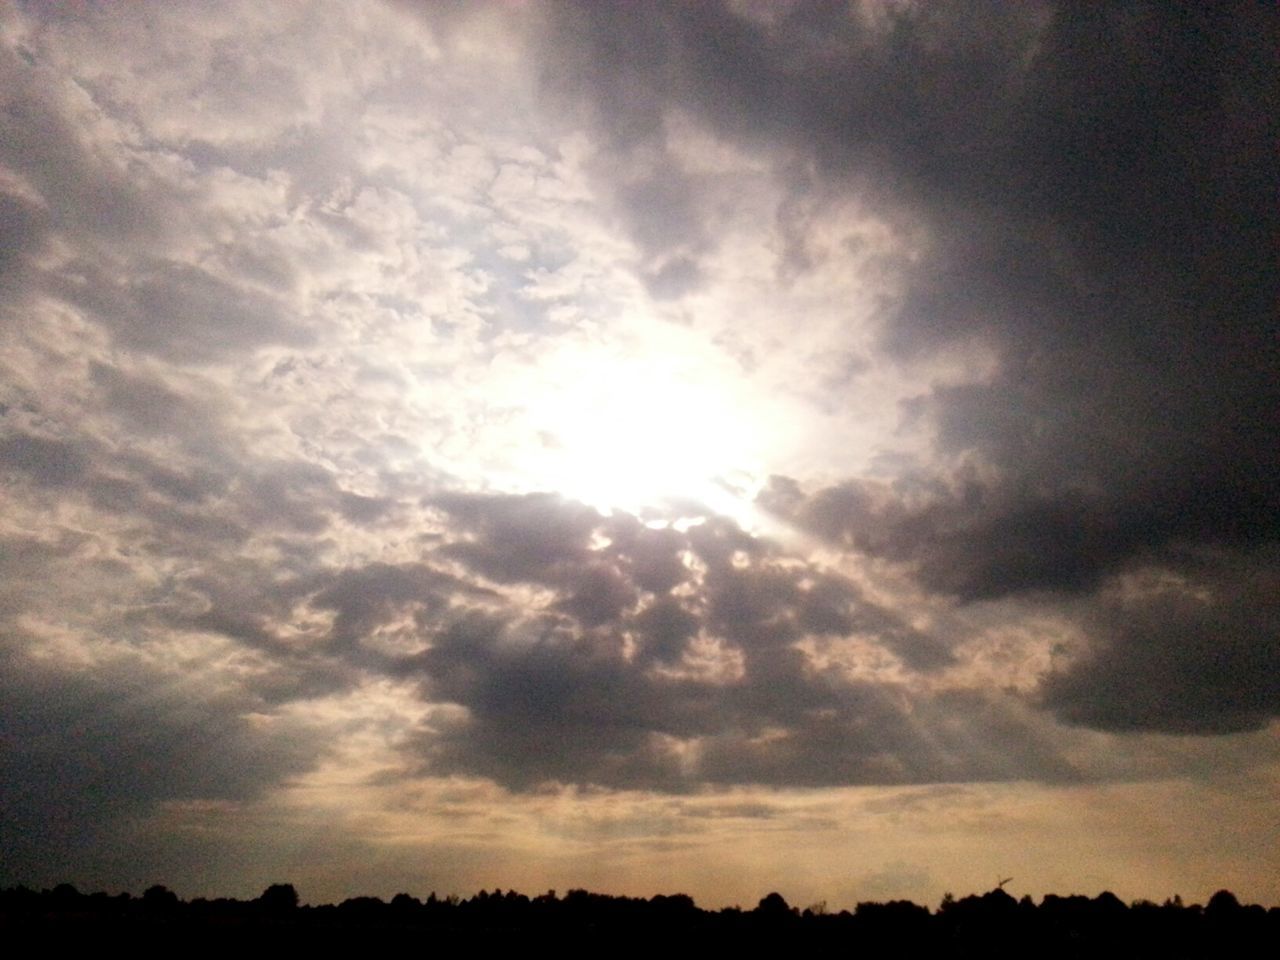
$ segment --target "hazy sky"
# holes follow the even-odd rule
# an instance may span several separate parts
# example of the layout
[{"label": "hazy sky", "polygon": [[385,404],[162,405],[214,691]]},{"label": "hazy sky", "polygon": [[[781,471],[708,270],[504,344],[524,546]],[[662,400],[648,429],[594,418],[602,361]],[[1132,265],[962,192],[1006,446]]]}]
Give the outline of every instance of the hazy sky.
[{"label": "hazy sky", "polygon": [[1202,900],[1224,885],[1246,900],[1280,903],[1280,341],[1276,320],[1278,14],[1274,5],[826,2],[713,3],[0,3],[0,883],[253,896],[270,882],[295,882],[304,900],[501,888],[690,893],[704,906],[754,902],[771,889],[801,905],[982,891],[1013,875],[1009,890]]}]

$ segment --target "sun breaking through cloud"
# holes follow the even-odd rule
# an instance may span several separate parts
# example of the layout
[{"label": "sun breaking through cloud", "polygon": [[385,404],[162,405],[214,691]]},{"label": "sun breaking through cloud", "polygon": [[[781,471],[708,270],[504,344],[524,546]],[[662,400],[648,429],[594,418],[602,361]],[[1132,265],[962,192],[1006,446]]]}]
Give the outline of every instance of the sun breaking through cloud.
[{"label": "sun breaking through cloud", "polygon": [[1274,797],[1280,781],[1280,359],[1275,317],[1277,11],[1267,5],[668,3],[260,5],[213,3],[0,6],[0,882],[251,895],[285,875],[310,898],[505,887],[690,892],[703,904],[752,903],[773,888],[794,902],[937,897],[1012,874],[1031,891],[1204,898],[1224,886],[1248,900],[1280,900]]}]

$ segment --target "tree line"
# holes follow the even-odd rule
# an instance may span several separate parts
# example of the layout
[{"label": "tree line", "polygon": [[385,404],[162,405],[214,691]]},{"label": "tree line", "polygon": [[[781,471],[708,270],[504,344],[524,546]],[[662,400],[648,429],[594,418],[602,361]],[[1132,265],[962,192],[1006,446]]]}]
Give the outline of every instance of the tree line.
[{"label": "tree line", "polygon": [[1205,905],[1184,903],[1177,896],[1159,904],[1144,900],[1127,904],[1109,892],[1092,897],[1047,895],[1037,904],[1029,896],[1017,900],[1001,889],[957,899],[948,893],[936,909],[901,900],[859,903],[854,910],[828,911],[823,904],[794,908],[778,893],[769,893],[752,909],[703,910],[686,894],[659,895],[646,899],[570,890],[562,897],[552,891],[532,897],[512,891],[481,891],[470,898],[429,896],[424,900],[402,892],[388,901],[372,896],[353,897],[336,904],[302,905],[294,885],[279,882],[252,900],[196,898],[186,902],[162,885],[152,886],[141,895],[84,894],[68,883],[38,892],[21,886],[0,891],[0,929],[52,938],[163,940],[176,947],[190,942],[286,946],[349,939],[360,944],[452,946],[551,943],[562,949],[613,949],[619,944],[798,949],[819,955],[914,953],[953,957],[1037,956],[1050,958],[1268,956],[1280,945],[1280,908],[1241,904],[1231,892],[1220,889]]}]

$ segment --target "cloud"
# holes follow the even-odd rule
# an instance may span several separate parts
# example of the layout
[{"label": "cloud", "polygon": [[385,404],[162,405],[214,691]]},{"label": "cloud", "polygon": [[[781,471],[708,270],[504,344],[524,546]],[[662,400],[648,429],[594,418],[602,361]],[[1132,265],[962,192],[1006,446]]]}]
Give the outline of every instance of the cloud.
[{"label": "cloud", "polygon": [[55,667],[9,648],[4,651],[4,678],[0,685],[0,733],[6,748],[0,755],[0,787],[6,875],[46,874],[49,858],[60,861],[78,847],[93,846],[130,818],[145,816],[163,801],[191,799],[245,801],[311,767],[324,746],[304,731],[279,723],[254,723],[254,699],[204,686],[205,680],[149,667],[139,658],[127,657],[96,665],[92,671]]},{"label": "cloud", "polygon": [[[1026,5],[725,3],[517,5],[309,5],[283,18],[241,3],[164,12],[16,6],[0,15],[0,604],[5,832],[21,863],[109,848],[125,828],[188,830],[208,804],[294,824],[338,817],[363,855],[387,839],[350,813],[377,794],[377,820],[417,790],[486,837],[498,809],[571,794],[581,811],[644,793],[674,835],[696,817],[707,841],[738,815],[804,831],[781,790],[978,782],[1074,784],[1177,777],[1214,784],[1274,765],[1280,461],[1274,311],[1276,15],[1263,9]],[[883,851],[865,885],[919,887],[939,861]],[[574,834],[576,864],[615,821],[602,813]],[[645,483],[691,488],[639,506]],[[484,794],[474,803],[443,796],[460,783]]]},{"label": "cloud", "polygon": [[[1013,524],[1053,531],[1056,513],[1120,511],[1118,538],[1199,537],[1218,529],[1276,536],[1275,449],[1263,436],[1280,406],[1267,330],[1276,278],[1268,240],[1275,233],[1268,104],[1278,97],[1266,39],[1275,37],[1276,19],[1256,10],[1240,18],[1213,10],[999,8],[976,24],[967,8],[932,4],[879,11],[805,7],[756,18],[728,6],[579,9],[546,42],[571,54],[559,60],[552,82],[597,104],[597,121],[622,155],[663,147],[669,111],[690,111],[722,136],[764,152],[772,147],[809,154],[819,178],[839,190],[855,190],[894,221],[915,221],[929,238],[902,278],[902,295],[882,318],[881,348],[899,357],[921,356],[977,339],[996,351],[999,366],[985,382],[937,386],[915,408],[936,426],[942,451],[972,452],[1007,480]],[[1128,518],[1154,499],[1170,503],[1165,515]]]},{"label": "cloud", "polygon": [[61,487],[70,485],[83,476],[85,468],[85,458],[82,452],[71,442],[24,433],[18,433],[0,440],[0,462],[10,469],[27,475],[39,487]]},{"label": "cloud", "polygon": [[[797,643],[863,632],[889,662],[901,662],[911,671],[934,671],[955,661],[942,642],[912,629],[864,597],[853,583],[795,558],[719,519],[686,530],[652,529],[625,515],[606,516],[552,496],[451,495],[441,502],[455,523],[435,552],[511,590],[526,584],[550,592],[536,606],[504,604],[495,612],[467,608],[419,620],[430,645],[397,664],[396,675],[421,677],[423,697],[464,708],[414,739],[429,772],[482,774],[518,790],[553,782],[689,790],[703,782],[817,785],[1001,777],[1070,778],[1073,771],[1012,703],[1004,706],[979,695],[937,694],[896,680],[859,680],[811,658]],[[388,621],[391,611],[371,605],[381,591],[362,589],[360,609]],[[652,559],[665,554],[675,559],[671,575],[651,577]],[[974,746],[998,735],[1004,745],[999,757]],[[924,732],[940,726],[957,730],[955,738]]]},{"label": "cloud", "polygon": [[1119,731],[1151,730],[1171,733],[1222,734],[1262,728],[1280,714],[1280,616],[1273,601],[1278,586],[1276,565],[1255,566],[1255,562],[1225,574],[1217,563],[1192,564],[1187,571],[1146,572],[1116,584],[1089,614],[1093,645],[1081,659],[1046,677],[1040,691],[1045,705],[1068,723]]},{"label": "cloud", "polygon": [[577,567],[590,555],[590,536],[600,516],[591,507],[566,501],[554,494],[532,494],[520,497],[495,495],[483,496],[449,493],[434,498],[428,503],[445,511],[461,531],[472,534],[472,538],[448,546],[444,552],[495,581],[554,581],[563,566]]},{"label": "cloud", "polygon": [[895,489],[875,482],[851,482],[806,496],[792,480],[774,477],[760,501],[789,520],[852,551],[901,563],[927,588],[974,602],[1012,596],[1033,596],[1067,611],[1089,640],[1079,662],[1044,678],[1043,703],[1069,722],[1107,730],[1152,730],[1207,734],[1259,728],[1278,714],[1280,698],[1268,682],[1279,633],[1266,596],[1278,573],[1269,531],[1235,516],[1195,524],[1195,507],[1216,514],[1217,504],[1152,500],[1108,511],[1085,495],[1009,503],[982,482]]},{"label": "cloud", "polygon": [[220,358],[228,351],[245,351],[266,343],[304,344],[312,338],[272,297],[228,283],[198,267],[170,261],[152,261],[133,265],[123,283],[113,279],[120,265],[77,264],[80,277],[73,285],[58,285],[54,291],[99,320],[123,346],[156,353],[179,361],[208,361]]}]

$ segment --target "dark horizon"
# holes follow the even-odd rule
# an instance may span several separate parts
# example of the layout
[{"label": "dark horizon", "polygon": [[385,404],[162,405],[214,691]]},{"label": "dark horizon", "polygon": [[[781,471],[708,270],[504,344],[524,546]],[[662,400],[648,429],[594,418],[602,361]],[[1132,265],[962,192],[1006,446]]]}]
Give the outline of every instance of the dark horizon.
[{"label": "dark horizon", "polygon": [[186,903],[162,885],[149,887],[141,897],[82,895],[65,883],[52,891],[0,890],[0,926],[12,933],[68,941],[92,936],[99,945],[117,939],[132,946],[196,939],[207,945],[296,947],[337,937],[358,937],[361,945],[420,945],[425,935],[436,948],[517,939],[524,945],[546,941],[562,949],[679,942],[683,947],[780,946],[820,951],[906,949],[963,957],[1000,955],[1028,949],[1043,957],[1198,957],[1259,950],[1280,941],[1280,908],[1241,904],[1228,890],[1217,891],[1206,905],[1142,901],[1127,905],[1108,892],[1095,897],[1047,895],[1038,906],[1028,896],[1017,901],[999,886],[982,895],[945,896],[935,911],[905,900],[858,903],[854,910],[830,911],[823,902],[801,909],[771,891],[751,909],[702,910],[686,894],[655,895],[647,899],[607,896],[576,888],[557,898],[554,890],[531,898],[512,890],[481,891],[469,899],[431,895],[425,901],[401,892],[388,903],[366,895],[346,899],[341,904],[303,905],[293,885],[276,883],[252,901],[198,899]]},{"label": "dark horizon", "polygon": [[910,903],[934,915],[962,902],[1007,898],[1014,903],[1042,906],[1062,901],[1099,903],[1131,909],[1155,907],[1201,912],[1213,905],[1215,910],[1260,909],[1280,914],[1280,904],[1268,905],[1241,901],[1228,889],[1220,887],[1203,904],[1186,900],[1177,892],[1158,899],[1142,897],[1126,902],[1107,889],[1093,896],[1077,893],[1045,893],[1038,902],[1029,894],[1016,895],[1006,888],[1010,880],[998,882],[986,891],[957,895],[949,890],[942,894],[937,905],[917,904],[907,898],[862,901],[847,907],[832,906],[824,899],[805,905],[791,904],[775,890],[762,895],[753,908],[731,903],[717,907],[701,906],[688,893],[660,891],[640,896],[604,892],[571,887],[561,895],[554,889],[531,895],[509,888],[480,889],[468,896],[431,890],[425,896],[402,890],[387,898],[365,893],[356,893],[337,902],[308,902],[291,882],[271,882],[258,896],[249,898],[220,895],[201,895],[186,899],[162,884],[149,884],[141,894],[128,890],[84,892],[67,880],[44,889],[34,889],[23,884],[0,888],[0,900],[8,903],[15,897],[31,896],[67,903],[87,900],[149,903],[156,909],[205,904],[260,905],[277,911],[309,908],[425,906],[456,907],[464,904],[514,898],[531,903],[555,903],[586,900],[654,903],[695,909],[703,913],[789,913],[795,916],[819,916],[856,913],[856,907],[876,907],[897,903]]}]

